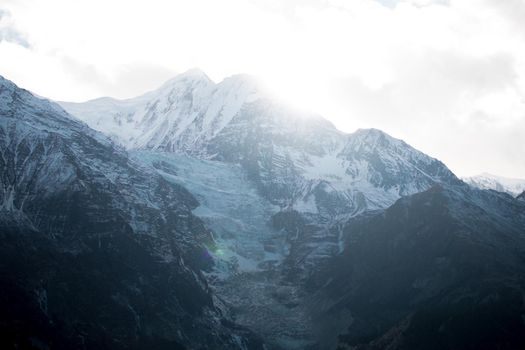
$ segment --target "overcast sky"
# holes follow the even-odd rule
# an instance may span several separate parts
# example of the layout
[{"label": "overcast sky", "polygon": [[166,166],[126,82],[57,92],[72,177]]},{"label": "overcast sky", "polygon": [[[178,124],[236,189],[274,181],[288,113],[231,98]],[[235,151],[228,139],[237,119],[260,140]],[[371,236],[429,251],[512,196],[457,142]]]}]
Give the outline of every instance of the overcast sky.
[{"label": "overcast sky", "polygon": [[155,88],[174,75],[197,66],[217,82],[227,76],[239,73],[255,74],[278,94],[298,106],[322,114],[342,130],[352,132],[357,128],[376,127],[445,162],[457,175],[472,175],[482,172],[525,178],[525,0],[302,0],[232,0],[142,1],[0,0],[0,74],[37,94],[58,100],[81,101],[102,96],[131,97]]}]

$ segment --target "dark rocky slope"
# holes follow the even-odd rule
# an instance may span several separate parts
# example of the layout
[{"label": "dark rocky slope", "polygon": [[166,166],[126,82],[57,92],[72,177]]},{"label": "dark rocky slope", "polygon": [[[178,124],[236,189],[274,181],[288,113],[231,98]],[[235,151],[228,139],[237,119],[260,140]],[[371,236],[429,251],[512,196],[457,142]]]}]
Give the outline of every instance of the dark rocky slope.
[{"label": "dark rocky slope", "polygon": [[311,300],[321,335],[328,344],[336,339],[329,325],[345,323],[347,328],[339,338],[339,349],[515,349],[525,346],[525,217],[525,205],[505,194],[492,191],[470,189],[466,186],[435,186],[430,190],[400,199],[389,209],[351,219],[345,228],[347,243],[344,253],[333,259],[323,272],[311,280],[311,288],[321,288]]},{"label": "dark rocky slope", "polygon": [[231,322],[208,287],[201,271],[210,269],[213,263],[207,254],[206,246],[214,245],[210,233],[191,211],[198,203],[186,190],[131,162],[125,153],[117,148],[107,139],[71,117],[55,104],[37,98],[0,77],[0,291],[0,347],[4,349],[25,348],[48,349],[183,349],[217,349],[258,348],[261,344],[251,334]]}]

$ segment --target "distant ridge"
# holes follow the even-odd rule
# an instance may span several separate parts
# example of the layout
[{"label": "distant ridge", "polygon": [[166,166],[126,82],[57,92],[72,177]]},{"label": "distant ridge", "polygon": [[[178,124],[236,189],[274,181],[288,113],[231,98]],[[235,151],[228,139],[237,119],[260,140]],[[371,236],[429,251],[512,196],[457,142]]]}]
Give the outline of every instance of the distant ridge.
[{"label": "distant ridge", "polygon": [[462,180],[472,186],[482,189],[490,189],[498,191],[507,193],[515,197],[524,191],[525,191],[525,179],[517,179],[504,177],[487,173],[483,173],[475,176],[462,178]]}]

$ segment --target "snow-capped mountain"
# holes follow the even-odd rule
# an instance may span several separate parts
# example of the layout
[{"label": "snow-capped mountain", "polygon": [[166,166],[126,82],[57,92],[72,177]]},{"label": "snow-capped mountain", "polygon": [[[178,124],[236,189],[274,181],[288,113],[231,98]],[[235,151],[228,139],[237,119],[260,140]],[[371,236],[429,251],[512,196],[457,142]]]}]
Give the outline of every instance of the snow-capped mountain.
[{"label": "snow-capped mountain", "polygon": [[525,191],[525,179],[520,179],[508,178],[487,173],[483,173],[475,176],[462,178],[462,180],[472,186],[482,189],[490,189],[498,191],[507,193],[513,196],[516,196]]},{"label": "snow-capped mountain", "polygon": [[[273,214],[279,213],[279,220],[275,221],[279,230],[284,228],[283,222],[300,213],[309,229],[298,237],[288,224],[289,240],[296,241],[300,248],[292,243],[292,256],[303,262],[302,266],[316,264],[316,258],[332,256],[341,249],[339,231],[330,229],[349,218],[364,211],[386,208],[400,197],[425,190],[436,183],[455,183],[459,181],[445,165],[379,130],[365,129],[348,134],[339,131],[328,121],[317,115],[307,115],[289,107],[265,92],[254,78],[244,75],[232,76],[215,85],[202,71],[191,70],[172,79],[155,91],[132,99],[122,101],[106,98],[80,103],[60,103],[64,108],[92,127],[110,136],[130,150],[156,152],[163,155],[182,154],[198,159],[240,165],[240,179],[244,176],[255,186],[262,199],[276,206]],[[182,183],[189,182],[178,176]]]},{"label": "snow-capped mountain", "polygon": [[201,70],[193,69],[177,76],[164,84],[158,89],[138,97],[126,100],[118,100],[110,98],[102,98],[82,103],[60,103],[67,111],[85,121],[89,126],[114,138],[128,148],[172,151],[177,150],[199,153],[206,143],[220,132],[240,110],[243,105],[257,99],[255,82],[247,76],[234,76],[223,81],[219,84],[214,84]]},{"label": "snow-capped mountain", "polygon": [[183,188],[166,181],[152,170],[133,161],[107,138],[69,115],[57,104],[37,97],[0,77],[0,287],[2,294],[0,301],[1,348],[43,348],[74,349],[99,348],[124,349],[135,348],[180,349],[184,348],[231,349],[257,348],[262,345],[251,333],[231,321],[210,289],[202,272],[212,268],[213,264],[206,250],[214,244],[211,233],[190,211],[199,204],[192,195]]},{"label": "snow-capped mountain", "polygon": [[[401,197],[426,190],[437,183],[455,184],[460,182],[443,163],[376,129],[363,129],[349,135],[340,131],[319,115],[307,115],[286,105],[265,92],[254,78],[242,75],[230,77],[216,85],[201,71],[191,70],[172,79],[157,90],[129,100],[100,99],[81,103],[60,103],[65,109],[95,129],[101,131],[128,149],[136,160],[153,166],[166,180],[187,187],[198,199],[201,205],[193,212],[213,228],[217,249],[211,252],[217,263],[209,277],[217,294],[236,310],[235,316],[240,323],[258,331],[274,345],[290,344],[292,338],[298,349],[314,344],[307,315],[303,317],[301,283],[325,261],[343,250],[342,227],[349,218],[370,210],[385,209]],[[276,300],[275,289],[282,290],[282,296]]]},{"label": "snow-capped mountain", "polygon": [[337,211],[346,213],[386,207],[401,196],[424,190],[434,183],[456,181],[455,177],[443,164],[378,130],[360,130],[350,135],[339,131],[330,123],[318,116],[300,113],[269,97],[253,78],[243,75],[232,76],[215,85],[202,71],[190,70],[169,81],[157,90],[129,100],[99,99],[81,103],[60,103],[66,110],[96,129],[115,139],[129,149],[136,149],[183,153],[200,158],[240,163],[269,199],[282,208],[291,208],[306,212],[320,213],[325,210],[320,203],[324,200],[316,193],[322,193],[345,207]]}]

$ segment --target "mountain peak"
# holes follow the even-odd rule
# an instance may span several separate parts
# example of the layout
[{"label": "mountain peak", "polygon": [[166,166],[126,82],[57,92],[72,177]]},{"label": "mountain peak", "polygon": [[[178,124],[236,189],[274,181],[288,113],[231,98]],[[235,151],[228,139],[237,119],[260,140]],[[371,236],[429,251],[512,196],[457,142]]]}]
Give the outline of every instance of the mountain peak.
[{"label": "mountain peak", "polygon": [[225,89],[235,91],[244,91],[248,93],[259,93],[265,90],[260,80],[256,77],[252,75],[246,74],[237,74],[225,78],[217,85],[221,89]]},{"label": "mountain peak", "polygon": [[187,84],[193,86],[197,84],[203,84],[210,85],[214,84],[212,80],[201,70],[197,68],[193,68],[186,71],[175,76],[164,83],[158,90],[162,90],[168,87],[171,87],[175,85],[181,84]]},{"label": "mountain peak", "polygon": [[396,140],[396,139],[381,130],[374,128],[360,128],[350,135],[357,137],[370,140],[371,139],[377,139],[383,137],[392,140]]},{"label": "mountain peak", "polygon": [[0,75],[0,96],[4,95],[10,91],[17,90],[24,91],[29,93],[27,90],[20,88],[14,83],[8,79]]},{"label": "mountain peak", "polygon": [[210,80],[210,79],[205,72],[198,68],[191,68],[193,69],[189,69],[184,72],[177,75],[176,77],[192,78],[201,79],[205,79]]},{"label": "mountain peak", "polygon": [[[18,104],[25,105],[29,112],[21,115],[20,118],[32,120],[31,112],[34,110],[39,110],[41,115],[43,111],[53,111],[53,120],[55,114],[59,115],[67,120],[73,118],[68,114],[57,104],[45,98],[36,95],[29,91],[19,87],[13,82],[0,75],[0,114],[4,111],[8,111],[12,109],[14,104]],[[42,116],[38,116],[38,119],[46,119]]]},{"label": "mountain peak", "polygon": [[348,135],[348,143],[346,148],[353,150],[360,149],[364,147],[369,150],[385,147],[389,147],[393,145],[400,145],[404,144],[404,142],[391,136],[384,132],[380,130],[372,128],[366,129],[359,129],[352,133]]}]

